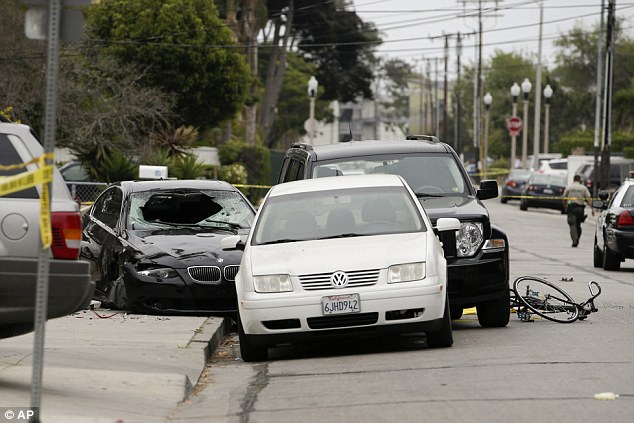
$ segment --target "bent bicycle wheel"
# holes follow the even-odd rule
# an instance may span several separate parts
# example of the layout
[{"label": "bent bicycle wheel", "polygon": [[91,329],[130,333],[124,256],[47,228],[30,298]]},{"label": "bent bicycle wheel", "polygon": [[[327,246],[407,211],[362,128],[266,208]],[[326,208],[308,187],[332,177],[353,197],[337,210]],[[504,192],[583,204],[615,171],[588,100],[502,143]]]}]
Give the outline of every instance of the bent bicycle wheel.
[{"label": "bent bicycle wheel", "polygon": [[535,314],[552,321],[562,323],[570,323],[576,321],[579,317],[579,311],[577,305],[567,293],[557,286],[545,280],[531,276],[523,276],[518,278],[514,281],[513,288],[517,300],[522,303]]}]

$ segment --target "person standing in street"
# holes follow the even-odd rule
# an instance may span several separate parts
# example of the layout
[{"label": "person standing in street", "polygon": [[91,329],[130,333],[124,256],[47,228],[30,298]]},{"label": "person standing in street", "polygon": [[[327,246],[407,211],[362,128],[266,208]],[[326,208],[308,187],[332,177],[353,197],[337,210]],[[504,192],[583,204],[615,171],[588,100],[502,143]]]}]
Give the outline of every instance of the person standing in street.
[{"label": "person standing in street", "polygon": [[567,186],[563,194],[563,201],[567,211],[567,220],[570,230],[570,235],[572,239],[572,246],[577,248],[582,231],[581,224],[585,219],[584,210],[586,202],[590,206],[592,215],[594,216],[594,209],[592,209],[592,201],[590,192],[585,186],[581,184],[581,175],[575,175],[573,179],[573,183]]}]

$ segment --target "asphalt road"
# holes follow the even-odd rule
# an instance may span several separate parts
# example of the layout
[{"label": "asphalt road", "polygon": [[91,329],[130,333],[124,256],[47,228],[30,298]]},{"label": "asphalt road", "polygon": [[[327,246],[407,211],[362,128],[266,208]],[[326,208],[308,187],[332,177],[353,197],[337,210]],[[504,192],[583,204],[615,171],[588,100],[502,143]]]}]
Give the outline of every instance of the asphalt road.
[{"label": "asphalt road", "polygon": [[[272,350],[270,362],[245,363],[239,359],[237,337],[231,333],[205,370],[192,395],[170,414],[168,422],[397,422],[527,422],[546,421],[569,422],[630,422],[634,413],[634,315],[634,261],[627,261],[619,272],[609,272],[592,266],[593,218],[586,220],[579,248],[572,248],[565,216],[556,211],[533,209],[522,212],[515,201],[502,206],[498,200],[487,200],[492,219],[508,233],[511,247],[511,281],[522,275],[538,276],[560,284],[575,300],[582,301],[588,297],[587,283],[593,279],[601,284],[603,292],[596,302],[599,312],[582,321],[564,325],[544,320],[523,323],[513,314],[507,328],[485,329],[479,327],[476,316],[467,314],[454,323],[454,346],[447,349],[427,350],[421,336],[342,343],[307,347],[289,347]],[[597,400],[594,395],[606,392],[618,394],[616,400]]]}]

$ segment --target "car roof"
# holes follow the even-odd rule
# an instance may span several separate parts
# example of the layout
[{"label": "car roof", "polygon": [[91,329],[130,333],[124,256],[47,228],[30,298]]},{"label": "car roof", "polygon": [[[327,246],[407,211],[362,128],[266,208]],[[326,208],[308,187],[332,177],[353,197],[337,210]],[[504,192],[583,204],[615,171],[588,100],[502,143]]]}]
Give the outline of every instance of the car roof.
[{"label": "car roof", "polygon": [[269,196],[275,196],[293,194],[306,192],[310,192],[339,189],[392,186],[390,187],[404,186],[404,181],[400,176],[391,174],[374,174],[370,175],[359,175],[337,176],[300,180],[278,184],[272,187]]},{"label": "car roof", "polygon": [[375,155],[401,153],[413,153],[422,152],[445,153],[449,152],[450,148],[447,144],[435,141],[421,140],[365,140],[363,141],[357,141],[341,142],[337,144],[331,144],[315,146],[311,146],[307,144],[294,144],[291,150],[298,149],[302,149],[308,151],[313,151],[317,161],[351,157],[363,155]]},{"label": "car roof", "polygon": [[144,180],[140,181],[123,181],[114,183],[113,185],[118,185],[132,192],[139,192],[151,190],[163,190],[186,189],[208,189],[215,190],[238,191],[236,188],[227,182],[215,180]]}]

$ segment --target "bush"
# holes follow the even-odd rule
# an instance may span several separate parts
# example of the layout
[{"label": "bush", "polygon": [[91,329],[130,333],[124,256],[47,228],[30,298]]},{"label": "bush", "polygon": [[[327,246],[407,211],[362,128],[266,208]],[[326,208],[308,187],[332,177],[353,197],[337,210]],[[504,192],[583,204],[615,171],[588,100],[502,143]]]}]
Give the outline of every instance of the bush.
[{"label": "bush", "polygon": [[[269,149],[258,145],[249,145],[240,141],[233,140],[227,142],[219,147],[219,157],[222,164],[227,165],[235,163],[239,163],[243,165],[247,173],[247,184],[254,185],[262,185],[266,186],[270,185],[270,153]],[[266,191],[260,188],[252,188],[245,194],[252,202],[257,203],[264,195]]]},{"label": "bush", "polygon": [[623,150],[623,154],[624,158],[634,159],[634,147],[625,147]]}]

